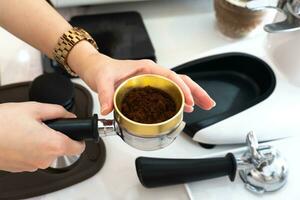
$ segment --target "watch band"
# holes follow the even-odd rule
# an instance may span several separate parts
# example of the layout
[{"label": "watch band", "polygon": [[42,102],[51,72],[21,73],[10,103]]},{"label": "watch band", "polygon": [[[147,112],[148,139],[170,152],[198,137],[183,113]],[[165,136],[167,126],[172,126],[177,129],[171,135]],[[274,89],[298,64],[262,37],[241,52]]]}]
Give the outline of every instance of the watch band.
[{"label": "watch band", "polygon": [[72,29],[64,33],[58,40],[58,42],[53,52],[53,56],[56,61],[61,64],[64,68],[71,76],[76,77],[77,75],[69,66],[67,62],[67,59],[70,52],[73,47],[78,43],[83,40],[87,40],[89,42],[97,49],[98,49],[98,47],[95,41],[86,31],[81,28],[75,27],[72,28]]}]

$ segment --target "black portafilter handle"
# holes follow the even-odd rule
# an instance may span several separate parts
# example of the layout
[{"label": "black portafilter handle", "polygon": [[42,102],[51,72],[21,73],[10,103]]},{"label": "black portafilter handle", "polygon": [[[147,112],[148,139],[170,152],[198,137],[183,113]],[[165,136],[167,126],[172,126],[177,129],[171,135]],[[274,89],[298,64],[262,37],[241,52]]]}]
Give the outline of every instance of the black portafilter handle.
[{"label": "black portafilter handle", "polygon": [[78,118],[72,118],[60,119],[45,121],[44,123],[49,127],[66,135],[72,139],[78,141],[84,141],[82,140],[89,141],[93,141],[98,142],[99,140],[98,125],[98,118],[97,114],[95,114],[91,117],[82,119]]},{"label": "black portafilter handle", "polygon": [[214,158],[196,159],[173,159],[151,158],[141,157],[137,158],[135,163],[136,167],[137,174],[140,181],[144,186],[149,188],[163,186],[195,181],[204,180],[228,175],[231,181],[234,181],[236,173],[237,165],[236,159],[232,153],[228,153],[225,157]]}]

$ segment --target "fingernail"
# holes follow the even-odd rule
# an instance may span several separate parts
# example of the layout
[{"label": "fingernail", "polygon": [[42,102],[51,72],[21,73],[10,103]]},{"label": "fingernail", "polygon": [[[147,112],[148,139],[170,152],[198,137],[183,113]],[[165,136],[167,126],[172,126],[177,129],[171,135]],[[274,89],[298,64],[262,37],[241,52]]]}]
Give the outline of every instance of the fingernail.
[{"label": "fingernail", "polygon": [[186,106],[186,112],[189,112],[190,113],[194,111],[194,107],[192,106]]},{"label": "fingernail", "polygon": [[70,112],[68,113],[68,117],[73,118],[77,118],[77,117],[74,113]]},{"label": "fingernail", "polygon": [[209,102],[205,105],[202,106],[200,105],[201,108],[205,110],[210,110],[216,106],[216,104],[214,100],[210,99],[210,102]]},{"label": "fingernail", "polygon": [[193,112],[194,111],[194,107],[192,105],[190,112]]},{"label": "fingernail", "polygon": [[211,99],[212,101],[212,108],[216,106],[216,102],[215,101]]},{"label": "fingernail", "polygon": [[106,113],[108,109],[108,105],[107,104],[103,104],[103,106],[101,106],[101,114],[105,114]]}]

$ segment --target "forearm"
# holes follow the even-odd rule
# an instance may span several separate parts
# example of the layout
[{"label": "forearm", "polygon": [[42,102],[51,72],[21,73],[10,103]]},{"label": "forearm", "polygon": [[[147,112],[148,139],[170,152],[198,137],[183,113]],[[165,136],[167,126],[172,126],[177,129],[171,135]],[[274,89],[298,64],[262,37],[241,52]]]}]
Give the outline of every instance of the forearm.
[{"label": "forearm", "polygon": [[[53,8],[44,0],[11,0],[7,1],[0,1],[0,26],[1,26],[19,38],[46,54],[49,58],[53,58],[52,52],[57,43],[59,37],[65,32],[71,29],[71,25]],[[95,53],[96,51],[92,45],[87,42],[81,42],[72,49],[68,58],[68,62],[71,68],[77,73],[82,74],[81,63],[90,53]]]},{"label": "forearm", "polygon": [[[169,70],[165,69],[153,62],[146,60],[135,61],[131,60],[122,60],[113,59],[101,54],[87,41],[81,41],[72,48],[67,58],[67,63],[71,68],[75,72],[95,91],[98,92],[101,104],[102,114],[107,114],[113,110],[113,96],[115,87],[128,77],[145,73],[151,73],[161,75],[169,78],[176,82],[181,88],[185,94],[186,104],[190,113],[193,109],[194,103],[193,96],[196,97],[196,104],[205,109],[210,109],[215,105],[214,101],[207,95],[207,93],[188,77],[182,76],[182,78]],[[16,36],[43,52],[51,58],[53,58],[52,53],[57,44],[59,37],[72,28],[70,24],[61,16],[44,0],[0,0],[0,25]]]},{"label": "forearm", "polygon": [[33,46],[52,58],[52,52],[56,44],[58,39],[63,33],[71,28],[71,25],[61,16],[44,0],[10,0],[8,1],[0,1],[0,25],[7,30],[19,38]]}]

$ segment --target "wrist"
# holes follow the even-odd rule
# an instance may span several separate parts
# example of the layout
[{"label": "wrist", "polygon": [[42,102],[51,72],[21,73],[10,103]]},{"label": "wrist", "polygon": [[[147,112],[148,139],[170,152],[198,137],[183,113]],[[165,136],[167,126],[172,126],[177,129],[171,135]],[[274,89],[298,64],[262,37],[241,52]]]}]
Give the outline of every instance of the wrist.
[{"label": "wrist", "polygon": [[95,91],[96,91],[96,83],[98,74],[102,73],[104,73],[99,71],[103,70],[102,71],[106,69],[104,69],[108,64],[111,60],[111,58],[105,55],[100,53],[95,49],[93,45],[86,41],[83,41],[79,43],[71,50],[67,60],[68,62],[69,67],[83,80]]},{"label": "wrist", "polygon": [[[97,51],[93,49],[98,49],[98,47],[95,41],[84,29],[77,27],[73,27],[73,28],[66,32],[60,37],[59,38],[57,44],[54,49],[53,52],[53,56],[56,61],[60,63],[67,72],[72,76],[77,76],[76,71],[75,73],[69,65],[68,60],[74,60],[72,59],[73,58],[69,59],[68,58],[72,50],[74,52],[72,57],[78,56],[77,60],[81,61],[85,56],[91,53],[91,51]],[[91,48],[90,45],[87,44],[82,41],[87,41],[92,44],[94,48]],[[78,68],[76,62],[75,65],[73,63],[73,68]],[[78,72],[81,69],[77,69]]]},{"label": "wrist", "polygon": [[67,58],[67,62],[70,68],[77,74],[81,77],[82,77],[89,66],[86,64],[90,56],[94,55],[99,54],[99,53],[92,44],[85,40],[84,40],[82,41],[81,41],[72,48]]}]

